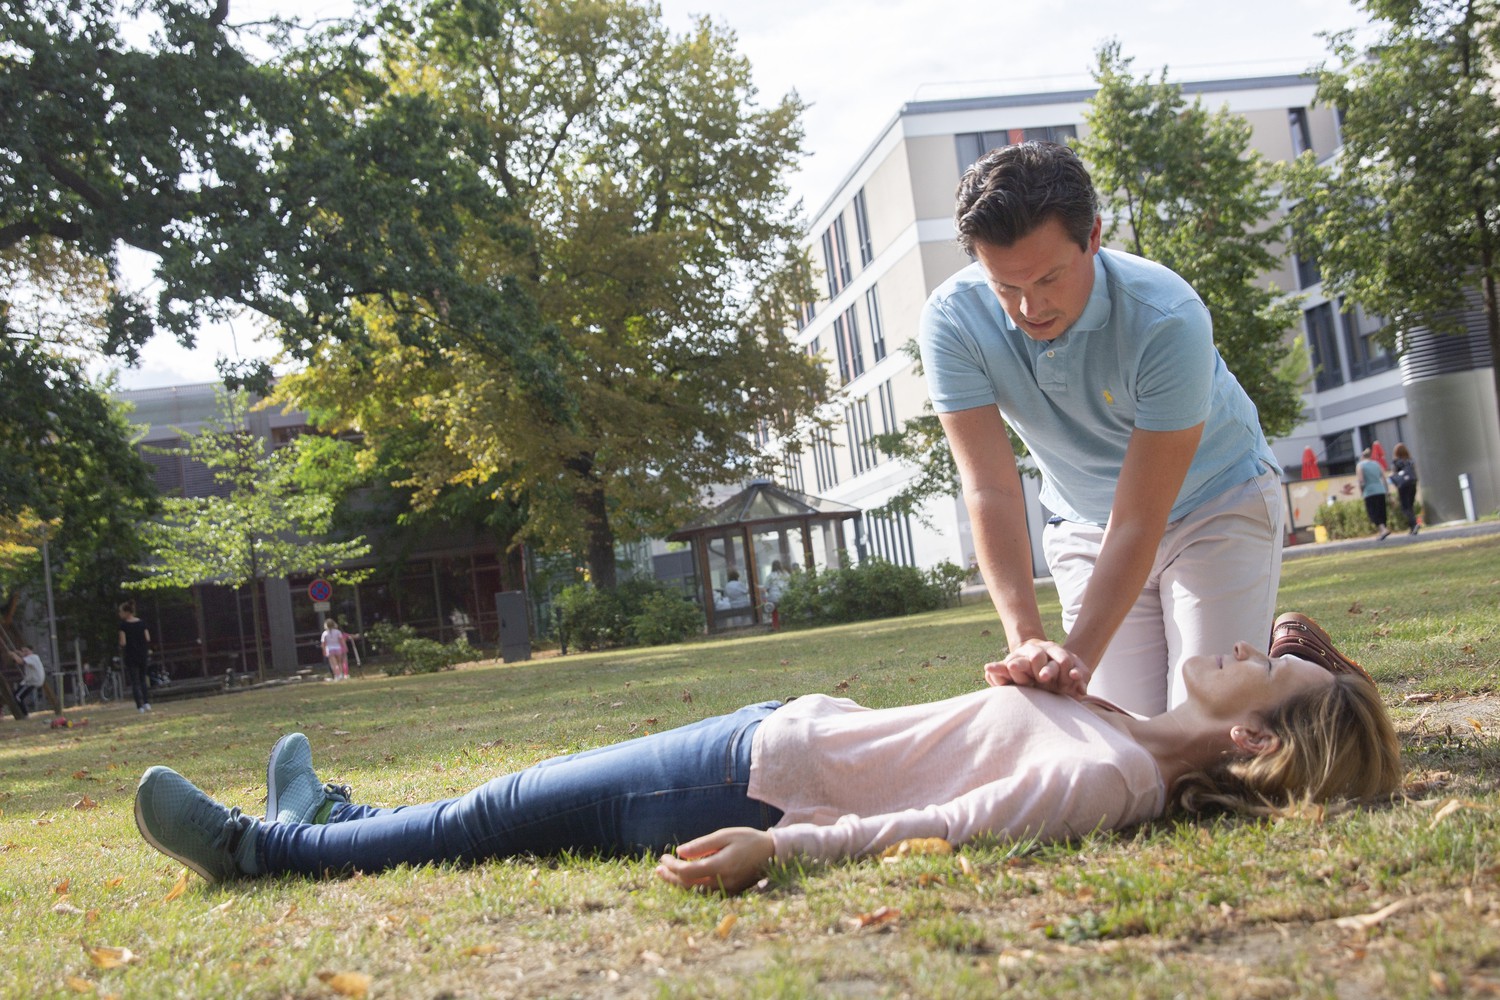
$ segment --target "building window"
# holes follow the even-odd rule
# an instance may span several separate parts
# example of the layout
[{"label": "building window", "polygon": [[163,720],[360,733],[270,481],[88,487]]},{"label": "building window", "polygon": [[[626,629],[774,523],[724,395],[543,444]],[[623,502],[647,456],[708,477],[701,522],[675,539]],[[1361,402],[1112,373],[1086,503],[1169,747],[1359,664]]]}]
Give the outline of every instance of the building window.
[{"label": "building window", "polygon": [[878,364],[886,355],[887,351],[880,308],[877,286],[872,284],[865,294],[865,301],[871,336],[873,359]]},{"label": "building window", "polygon": [[861,266],[866,267],[874,260],[873,248],[864,189],[862,188],[854,198],[853,205],[856,227],[856,238]]},{"label": "building window", "polygon": [[898,429],[892,384],[892,380],[887,380],[878,387],[876,392],[879,403],[881,434],[887,434],[894,433]]},{"label": "building window", "polygon": [[782,478],[787,487],[796,492],[805,493],[801,453],[788,447],[782,454]]},{"label": "building window", "polygon": [[1294,156],[1313,148],[1309,122],[1306,107],[1288,109],[1288,119]]},{"label": "building window", "polygon": [[1076,136],[1076,127],[1070,124],[1020,129],[1016,128],[1011,129],[959,134],[955,136],[958,163],[960,174],[965,171],[985,153],[994,148],[1035,139],[1041,139],[1064,143]]},{"label": "building window", "polygon": [[1353,434],[1353,430],[1346,430],[1337,434],[1323,437],[1324,473],[1329,476],[1352,474],[1356,463]]},{"label": "building window", "polygon": [[[1292,257],[1295,267],[1295,273],[1299,289],[1306,289],[1321,282],[1321,275],[1318,260],[1315,252],[1309,251],[1305,254],[1293,251]],[[1293,247],[1300,242],[1300,233],[1294,228],[1289,230],[1288,241]]]},{"label": "building window", "polygon": [[841,386],[845,385],[865,372],[857,315],[853,306],[834,320],[833,329],[836,341],[837,360]]},{"label": "building window", "polygon": [[1304,317],[1316,388],[1320,392],[1343,384],[1344,378],[1339,359],[1332,303],[1324,303],[1305,312]]},{"label": "building window", "polygon": [[1391,369],[1396,363],[1396,357],[1377,339],[1376,334],[1382,324],[1372,319],[1359,307],[1340,302],[1344,309],[1341,314],[1344,325],[1346,355],[1348,359],[1351,380],[1359,380]]},{"label": "building window", "polygon": [[880,516],[865,513],[862,519],[868,548],[876,555],[896,565],[915,565],[915,558],[910,515]]},{"label": "building window", "polygon": [[866,397],[856,401],[845,407],[844,416],[853,473],[857,476],[879,464],[879,454],[872,441],[874,432],[871,417],[870,399]]},{"label": "building window", "polygon": [[797,313],[796,322],[796,328],[799,332],[803,330],[812,322],[816,315],[816,307],[815,303],[809,302],[800,303]]},{"label": "building window", "polygon": [[852,277],[852,272],[848,252],[845,225],[841,214],[824,233],[822,241],[825,271],[830,300],[835,298],[850,281]]},{"label": "building window", "polygon": [[816,484],[820,493],[829,490],[839,482],[834,444],[829,430],[825,428],[817,428],[812,433],[812,449]]}]

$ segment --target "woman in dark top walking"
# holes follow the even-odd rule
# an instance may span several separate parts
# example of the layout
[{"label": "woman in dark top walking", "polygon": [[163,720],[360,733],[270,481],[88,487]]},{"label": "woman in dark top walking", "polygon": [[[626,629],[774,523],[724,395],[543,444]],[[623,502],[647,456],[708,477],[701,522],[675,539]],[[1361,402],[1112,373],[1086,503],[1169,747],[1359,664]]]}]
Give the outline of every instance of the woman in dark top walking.
[{"label": "woman in dark top walking", "polygon": [[139,712],[151,711],[149,700],[148,659],[150,634],[145,622],[136,616],[134,602],[126,601],[120,605],[118,612],[120,621],[118,641],[126,674]]},{"label": "woman in dark top walking", "polygon": [[1393,452],[1393,468],[1390,481],[1396,486],[1399,502],[1409,528],[1409,534],[1415,535],[1420,530],[1415,509],[1415,503],[1418,481],[1416,465],[1407,446],[1403,443],[1398,443]]}]

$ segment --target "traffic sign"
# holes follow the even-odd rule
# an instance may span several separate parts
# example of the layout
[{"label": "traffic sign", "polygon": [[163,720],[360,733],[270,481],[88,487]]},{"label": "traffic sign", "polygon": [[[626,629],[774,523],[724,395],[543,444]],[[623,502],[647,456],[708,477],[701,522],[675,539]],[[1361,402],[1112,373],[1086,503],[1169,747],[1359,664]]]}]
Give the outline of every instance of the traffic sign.
[{"label": "traffic sign", "polygon": [[315,602],[327,602],[331,597],[332,589],[329,583],[320,578],[313,580],[309,586],[308,591],[309,597]]}]

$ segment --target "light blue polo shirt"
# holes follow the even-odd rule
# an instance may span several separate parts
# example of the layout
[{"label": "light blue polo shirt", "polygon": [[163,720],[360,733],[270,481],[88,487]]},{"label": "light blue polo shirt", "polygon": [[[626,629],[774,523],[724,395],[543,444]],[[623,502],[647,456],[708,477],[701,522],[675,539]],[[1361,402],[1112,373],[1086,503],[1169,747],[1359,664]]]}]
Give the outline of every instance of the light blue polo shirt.
[{"label": "light blue polo shirt", "polygon": [[943,413],[996,404],[1042,472],[1041,502],[1065,520],[1107,524],[1132,430],[1173,431],[1205,423],[1202,440],[1169,516],[1174,521],[1226,490],[1278,466],[1259,425],[1256,408],[1226,366],[1213,343],[1211,319],[1200,298],[1182,278],[1165,267],[1129,254],[1103,248],[1094,259],[1094,285],[1083,313],[1068,331],[1051,342],[1036,342],[1019,330],[1005,313],[977,261],[956,274],[931,294],[922,314],[919,343],[933,407]]}]

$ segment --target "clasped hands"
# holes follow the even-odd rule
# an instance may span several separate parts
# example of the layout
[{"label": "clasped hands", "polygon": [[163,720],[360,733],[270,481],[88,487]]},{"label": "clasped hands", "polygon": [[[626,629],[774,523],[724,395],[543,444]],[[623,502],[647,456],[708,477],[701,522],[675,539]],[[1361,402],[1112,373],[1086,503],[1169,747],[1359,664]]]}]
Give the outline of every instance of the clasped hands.
[{"label": "clasped hands", "polygon": [[1074,697],[1085,695],[1093,668],[1076,654],[1060,644],[1044,639],[1032,639],[1024,642],[999,661],[986,664],[984,670],[986,682],[992,686],[1013,685],[1035,687]]}]

